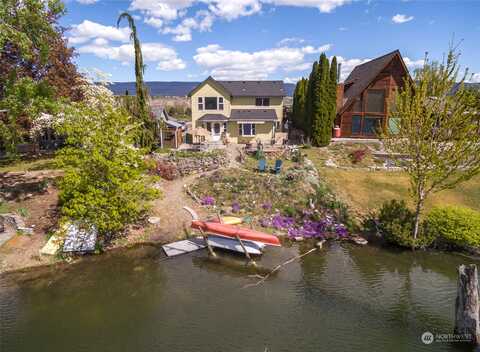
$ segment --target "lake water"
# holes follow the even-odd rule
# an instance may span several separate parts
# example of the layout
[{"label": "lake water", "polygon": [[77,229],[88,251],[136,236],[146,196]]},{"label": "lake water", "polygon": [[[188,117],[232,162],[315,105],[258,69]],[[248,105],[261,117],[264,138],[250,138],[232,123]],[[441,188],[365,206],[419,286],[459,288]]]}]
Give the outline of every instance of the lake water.
[{"label": "lake water", "polygon": [[[388,251],[380,248],[333,244],[323,250],[315,252],[285,267],[263,284],[255,287],[243,288],[246,284],[256,282],[241,258],[222,253],[220,262],[209,260],[205,251],[166,260],[156,247],[143,247],[120,253],[94,257],[83,262],[30,281],[15,284],[4,278],[0,280],[0,352],[22,351],[117,352],[167,351],[171,352],[204,351],[272,352],[291,351],[469,351],[467,347],[452,343],[423,344],[419,338],[423,332],[452,333],[456,287],[456,266],[473,261],[461,256],[438,253]],[[294,246],[289,248],[271,248],[258,262],[259,266],[269,269],[306,249]]]}]

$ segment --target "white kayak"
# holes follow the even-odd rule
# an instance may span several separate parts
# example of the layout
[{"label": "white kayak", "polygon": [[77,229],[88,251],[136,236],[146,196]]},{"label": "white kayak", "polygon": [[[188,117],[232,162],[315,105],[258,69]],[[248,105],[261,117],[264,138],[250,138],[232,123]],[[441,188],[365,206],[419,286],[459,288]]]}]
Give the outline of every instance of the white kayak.
[{"label": "white kayak", "polygon": [[[225,237],[217,236],[209,234],[208,237],[208,243],[213,247],[229,250],[235,251],[241,253],[245,253],[241,245],[238,240]],[[249,254],[257,255],[261,255],[265,246],[265,244],[259,242],[244,240],[242,240],[243,244],[245,248]]]}]

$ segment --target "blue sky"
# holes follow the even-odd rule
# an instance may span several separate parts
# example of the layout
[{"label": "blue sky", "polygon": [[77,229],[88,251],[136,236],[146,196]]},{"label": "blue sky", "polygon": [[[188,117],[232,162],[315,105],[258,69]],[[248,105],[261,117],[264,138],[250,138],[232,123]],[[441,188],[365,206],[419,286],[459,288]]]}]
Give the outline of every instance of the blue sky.
[{"label": "blue sky", "polygon": [[61,23],[71,29],[67,34],[70,44],[76,48],[79,55],[76,60],[80,68],[90,70],[97,69],[109,74],[112,81],[129,81],[134,80],[133,53],[126,21],[116,28],[117,17],[123,11],[128,11],[134,16],[143,48],[144,60],[147,66],[145,80],[182,81],[201,80],[211,75],[219,79],[282,79],[290,83],[309,73],[312,62],[324,51],[329,56],[336,55],[342,63],[343,80],[355,65],[398,48],[410,69],[421,66],[426,50],[432,59],[441,59],[454,35],[456,43],[461,40],[461,64],[475,74],[471,80],[480,82],[480,0],[435,1],[395,0],[371,1],[348,0],[132,0],[128,1],[70,0],[66,2],[67,12]]}]

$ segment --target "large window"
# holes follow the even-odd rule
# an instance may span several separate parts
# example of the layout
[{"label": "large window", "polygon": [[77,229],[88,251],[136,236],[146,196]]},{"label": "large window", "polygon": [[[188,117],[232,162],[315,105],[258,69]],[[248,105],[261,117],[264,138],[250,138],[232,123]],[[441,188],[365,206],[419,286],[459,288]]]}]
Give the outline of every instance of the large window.
[{"label": "large window", "polygon": [[367,104],[366,111],[369,112],[373,112],[384,113],[385,111],[385,92],[384,90],[374,89],[370,89],[367,93]]},{"label": "large window", "polygon": [[361,131],[361,116],[355,115],[353,116],[352,117],[352,134],[359,134]]},{"label": "large window", "polygon": [[255,124],[247,123],[243,123],[245,124],[239,124],[239,134],[242,136],[255,136],[256,132],[255,131]]},{"label": "large window", "polygon": [[270,98],[261,97],[257,97],[255,101],[255,105],[258,106],[270,106]]},{"label": "large window", "polygon": [[363,134],[374,135],[378,134],[380,132],[381,126],[382,118],[370,117],[365,116],[363,123],[363,127],[362,130]]},{"label": "large window", "polygon": [[217,110],[217,97],[205,97],[205,109],[208,110]]}]

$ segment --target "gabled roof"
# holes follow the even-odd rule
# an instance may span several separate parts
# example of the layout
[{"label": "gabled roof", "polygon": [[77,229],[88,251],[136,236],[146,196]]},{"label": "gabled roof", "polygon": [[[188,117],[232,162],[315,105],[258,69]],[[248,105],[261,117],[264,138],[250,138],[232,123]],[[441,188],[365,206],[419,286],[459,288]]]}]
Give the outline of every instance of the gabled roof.
[{"label": "gabled roof", "polygon": [[206,114],[197,120],[200,122],[223,122],[228,121],[228,117],[222,114]]},{"label": "gabled roof", "polygon": [[231,96],[234,97],[247,96],[270,97],[276,96],[277,97],[282,97],[286,96],[286,92],[283,81],[279,80],[274,80],[266,81],[268,80],[250,81],[229,81],[215,80],[213,77],[209,76],[206,80],[201,83],[191,91],[189,92],[188,96],[192,95],[206,83],[210,83],[215,87],[219,87]]},{"label": "gabled roof", "polygon": [[339,113],[343,112],[354,100],[357,97],[362,93],[389,64],[396,57],[398,57],[408,75],[408,70],[398,49],[389,53],[360,65],[356,66],[347,78],[344,83],[345,88],[344,93],[344,97],[346,101]]}]

